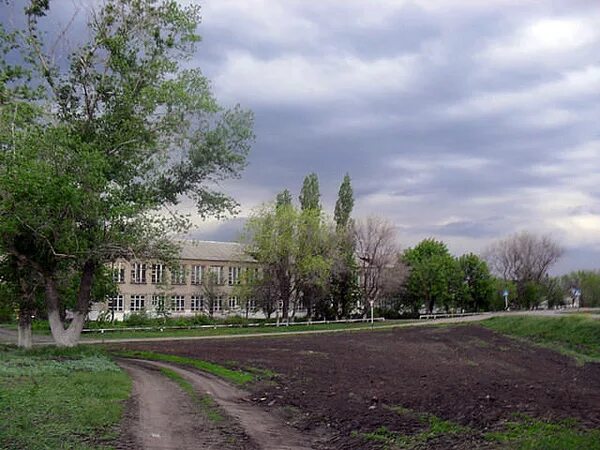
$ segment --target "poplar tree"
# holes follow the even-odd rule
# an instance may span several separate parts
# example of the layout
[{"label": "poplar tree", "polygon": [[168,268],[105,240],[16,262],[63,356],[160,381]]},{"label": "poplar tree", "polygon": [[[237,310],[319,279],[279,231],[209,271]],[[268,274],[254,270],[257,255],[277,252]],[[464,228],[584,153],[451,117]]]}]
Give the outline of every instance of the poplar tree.
[{"label": "poplar tree", "polygon": [[311,173],[305,177],[299,198],[301,210],[303,211],[310,210],[321,210],[320,197],[319,183],[317,175],[315,173]]},{"label": "poplar tree", "polygon": [[359,298],[357,278],[358,270],[355,258],[355,250],[354,235],[351,228],[351,215],[354,204],[353,191],[350,176],[346,174],[340,186],[334,212],[334,219],[336,226],[336,231],[335,235],[336,245],[333,259],[331,281],[332,310],[336,318],[346,317],[351,313],[352,307]]}]

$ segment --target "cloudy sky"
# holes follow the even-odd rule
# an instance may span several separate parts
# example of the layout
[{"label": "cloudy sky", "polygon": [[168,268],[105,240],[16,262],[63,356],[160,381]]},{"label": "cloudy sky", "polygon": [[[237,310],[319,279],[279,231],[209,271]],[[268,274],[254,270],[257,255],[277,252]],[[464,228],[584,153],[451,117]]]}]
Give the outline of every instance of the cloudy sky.
[{"label": "cloudy sky", "polygon": [[600,266],[600,3],[596,0],[379,0],[373,3],[365,0],[205,0],[197,64],[212,81],[216,96],[227,106],[239,103],[255,112],[257,138],[243,178],[223,186],[242,204],[242,215],[226,223],[202,223],[192,235],[207,239],[234,239],[249,211],[287,187],[296,195],[306,174],[313,171],[319,175],[324,206],[332,213],[340,181],[346,171],[351,175],[356,197],[355,217],[377,215],[389,218],[398,228],[400,242],[405,248],[430,235],[446,241],[453,252],[479,251],[495,239],[520,230],[552,233],[568,250],[555,272]]}]

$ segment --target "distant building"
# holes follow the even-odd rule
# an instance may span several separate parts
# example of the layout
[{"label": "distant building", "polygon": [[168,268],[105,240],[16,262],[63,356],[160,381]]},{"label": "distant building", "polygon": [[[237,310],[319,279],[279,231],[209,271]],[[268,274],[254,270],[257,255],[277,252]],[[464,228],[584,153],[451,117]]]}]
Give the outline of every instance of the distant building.
[{"label": "distant building", "polygon": [[94,303],[89,316],[90,320],[97,320],[100,314],[116,320],[122,320],[126,315],[143,311],[151,315],[159,315],[165,311],[172,317],[202,314],[220,317],[230,315],[240,315],[252,317],[264,317],[252,299],[245,304],[241,304],[235,293],[234,287],[240,283],[246,271],[253,271],[257,276],[260,269],[255,261],[244,253],[241,245],[237,243],[205,241],[183,241],[177,267],[168,268],[165,264],[155,261],[134,261],[118,260],[113,265],[113,278],[119,289],[119,293],[103,302]]}]

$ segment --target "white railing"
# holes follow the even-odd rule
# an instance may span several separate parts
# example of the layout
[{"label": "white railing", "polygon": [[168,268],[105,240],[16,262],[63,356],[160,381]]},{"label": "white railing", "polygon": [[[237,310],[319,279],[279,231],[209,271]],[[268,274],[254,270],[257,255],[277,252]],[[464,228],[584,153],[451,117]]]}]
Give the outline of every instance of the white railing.
[{"label": "white railing", "polygon": [[463,317],[484,314],[482,313],[477,312],[473,313],[441,313],[423,314],[419,315],[419,319],[431,319],[444,318]]},{"label": "white railing", "polygon": [[[211,324],[201,325],[167,326],[128,327],[100,328],[86,328],[81,331],[85,333],[96,333],[132,331],[158,331],[162,332],[166,330],[182,330],[205,329],[231,328],[262,327],[278,327],[299,326],[344,323],[371,323],[371,318],[364,318],[360,319],[350,319],[332,320],[312,321],[312,320],[297,322],[285,322],[283,321],[275,322],[236,324]],[[373,318],[373,322],[380,322],[385,321],[385,317]]]}]

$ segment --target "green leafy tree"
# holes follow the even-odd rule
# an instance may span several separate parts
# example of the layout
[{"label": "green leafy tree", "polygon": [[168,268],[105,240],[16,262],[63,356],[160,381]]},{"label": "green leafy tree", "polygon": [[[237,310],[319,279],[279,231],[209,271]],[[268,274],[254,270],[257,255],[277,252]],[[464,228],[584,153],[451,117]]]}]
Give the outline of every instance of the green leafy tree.
[{"label": "green leafy tree", "polygon": [[565,299],[566,293],[562,286],[560,278],[556,277],[547,277],[544,281],[542,285],[542,294],[543,298],[546,302],[548,308],[553,308],[565,305]]},{"label": "green leafy tree", "polygon": [[314,172],[305,177],[299,198],[301,210],[303,211],[308,210],[321,210],[320,199],[320,194],[318,177]]},{"label": "green leafy tree", "polygon": [[277,193],[276,201],[276,205],[279,206],[288,205],[288,206],[292,204],[292,198],[291,194],[288,189],[286,189],[278,194]]},{"label": "green leafy tree", "polygon": [[263,270],[262,282],[257,284],[257,288],[262,290],[255,296],[265,301],[264,294],[268,293],[272,298],[262,303],[269,305],[282,302],[282,314],[285,321],[290,317],[290,310],[297,291],[297,259],[299,242],[298,235],[299,211],[291,204],[284,203],[279,205],[266,205],[255,211],[246,224],[244,233],[242,238],[247,254],[256,260]]},{"label": "green leafy tree", "polygon": [[486,262],[475,254],[472,253],[461,256],[457,261],[461,273],[461,277],[464,287],[460,290],[461,296],[458,300],[458,306],[468,311],[481,311],[489,308],[494,292],[494,283]]},{"label": "green leafy tree", "polygon": [[350,177],[346,174],[340,186],[334,212],[335,234],[331,237],[335,244],[332,260],[331,284],[332,312],[335,318],[344,318],[350,315],[353,308],[360,299],[360,292],[358,282],[358,266],[355,256],[356,245],[352,228],[351,216],[354,204],[354,200]]},{"label": "green leafy tree", "polygon": [[405,251],[403,257],[403,262],[409,267],[409,273],[406,283],[406,295],[409,302],[416,311],[423,302],[427,310],[431,313],[435,306],[442,307],[449,309],[457,306],[457,299],[462,293],[463,287],[458,264],[452,256],[443,242],[432,239],[425,239],[416,246]]},{"label": "green leafy tree", "polygon": [[[47,0],[32,0],[26,10],[27,29],[16,31],[22,37],[17,46],[32,77],[8,80],[0,76],[1,103],[0,153],[0,251],[12,256],[43,279],[48,319],[57,345],[76,346],[88,311],[94,282],[106,264],[119,258],[142,257],[169,259],[177,249],[168,239],[169,232],[185,230],[190,222],[171,208],[185,195],[193,200],[201,217],[235,212],[236,202],[212,188],[219,180],[238,175],[244,166],[252,137],[252,114],[237,107],[229,110],[221,108],[211,94],[208,80],[189,63],[198,39],[199,7],[181,6],[174,0],[108,0],[90,14],[86,41],[71,50],[68,65],[54,66],[48,50],[52,45],[37,25],[50,12]],[[70,300],[62,294],[61,284],[70,277],[80,281],[72,300],[73,318],[68,327],[60,314]],[[35,89],[40,94],[36,102],[23,101]],[[7,32],[0,33],[0,46],[8,46]]]},{"label": "green leafy tree", "polygon": [[600,274],[598,271],[582,270],[565,275],[560,278],[564,293],[570,295],[573,289],[579,289],[581,292],[580,302],[581,306],[592,307],[596,307],[600,306]]},{"label": "green leafy tree", "polygon": [[305,177],[299,198],[300,202],[300,213],[298,219],[298,238],[300,243],[296,257],[298,294],[307,310],[308,316],[315,316],[320,318],[329,317],[331,313],[331,304],[329,292],[329,281],[331,262],[331,242],[328,228],[323,216],[320,201],[320,194],[318,177],[314,172]]},{"label": "green leafy tree", "polygon": [[350,224],[351,215],[354,205],[354,200],[353,191],[349,174],[346,174],[340,186],[334,212],[334,220],[336,225],[336,229],[346,230]]}]

